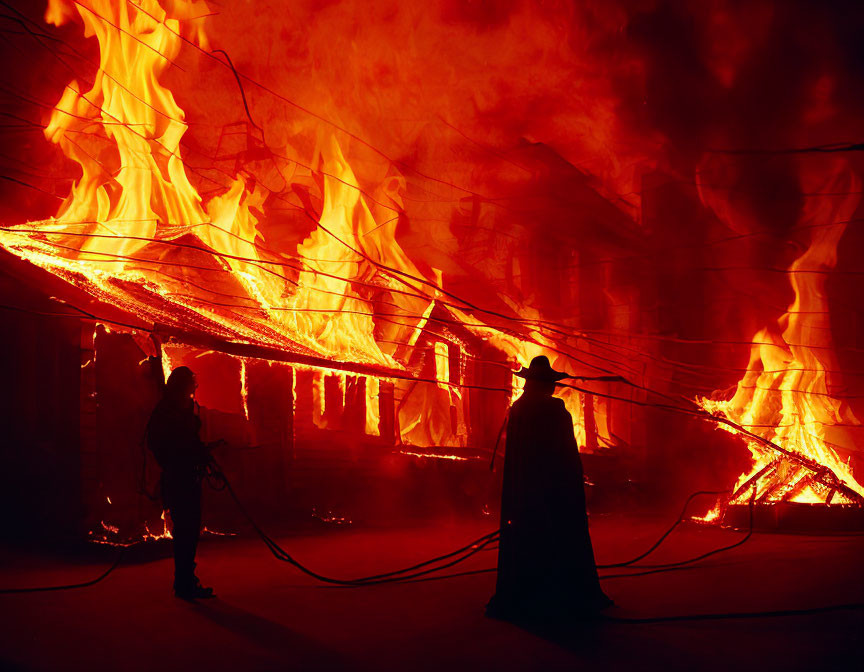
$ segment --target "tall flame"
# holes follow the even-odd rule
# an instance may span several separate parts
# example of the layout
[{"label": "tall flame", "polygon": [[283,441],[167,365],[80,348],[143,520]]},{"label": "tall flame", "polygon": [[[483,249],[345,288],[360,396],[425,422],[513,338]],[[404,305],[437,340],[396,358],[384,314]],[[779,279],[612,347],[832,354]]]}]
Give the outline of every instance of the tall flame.
[{"label": "tall flame", "polygon": [[[442,272],[432,267],[421,271],[400,246],[394,235],[403,207],[404,179],[392,166],[376,192],[384,206],[376,217],[346,157],[347,149],[329,129],[319,132],[316,157],[323,199],[316,229],[290,253],[269,248],[259,226],[270,192],[251,175],[237,174],[225,190],[205,203],[189,178],[180,143],[187,129],[184,112],[162,80],[186,39],[208,48],[200,17],[208,12],[201,0],[118,2],[111,0],[50,0],[45,20],[58,26],[77,18],[83,22],[86,36],[96,36],[100,49],[99,68],[88,91],[75,79],[66,86],[45,130],[45,136],[82,170],[55,218],[0,231],[0,245],[98,297],[154,323],[211,334],[225,340],[258,344],[339,361],[368,363],[392,371],[408,371],[409,355],[441,297]],[[400,423],[404,440],[421,445],[440,445],[461,440],[453,431],[451,408],[462,394],[450,384],[447,359],[440,350],[435,356],[438,383],[400,383]],[[450,305],[454,318],[475,324],[468,329],[507,352],[512,361],[525,365],[532,355],[545,354],[558,359],[551,341],[536,330],[521,336],[497,331]],[[377,380],[367,385],[367,427],[375,433]],[[580,422],[582,407],[577,394],[564,398]],[[317,390],[316,413],[322,414],[325,395]],[[532,314],[525,306],[513,306],[520,315]]]},{"label": "tall flame", "polygon": [[90,90],[85,92],[75,79],[66,88],[45,130],[45,135],[81,166],[82,174],[58,213],[55,222],[92,237],[80,238],[80,252],[104,252],[116,255],[134,255],[165,226],[196,226],[206,220],[199,196],[188,180],[180,152],[180,141],[187,128],[182,112],[169,89],[160,84],[160,77],[180,52],[180,19],[169,17],[156,0],[145,0],[139,5],[109,0],[69,3],[59,0],[50,0],[45,20],[59,26],[71,18],[70,7],[77,11],[85,27],[85,35],[96,35],[100,45],[100,66]]},{"label": "tall flame", "polygon": [[[752,438],[746,439],[753,458],[752,467],[738,478],[732,503],[742,503],[750,496],[751,484],[756,485],[758,502],[842,503],[850,501],[849,496],[837,491],[823,476],[829,471],[854,493],[864,496],[864,487],[855,480],[849,465],[841,460],[829,439],[830,432],[843,426],[860,424],[847,404],[834,396],[838,383],[838,365],[832,342],[828,300],[825,290],[826,272],[836,266],[838,244],[849,218],[858,204],[861,182],[843,162],[836,162],[832,169],[816,172],[823,164],[813,165],[802,174],[803,191],[848,195],[828,208],[818,199],[808,199],[798,223],[800,229],[813,231],[808,249],[790,265],[788,275],[796,298],[776,324],[762,329],[754,336],[747,370],[732,398],[725,401],[701,399],[700,404],[708,411],[728,418],[746,430],[793,454],[785,455]],[[735,428],[720,426],[737,433]]]},{"label": "tall flame", "polygon": [[[324,200],[318,228],[290,256],[263,249],[257,221],[267,195],[260,185],[248,190],[242,176],[205,205],[188,178],[179,143],[187,128],[183,111],[159,79],[180,51],[182,18],[204,3],[173,2],[168,13],[156,0],[136,4],[99,0],[76,2],[51,0],[46,19],[58,25],[79,14],[87,35],[96,35],[100,45],[100,66],[91,89],[85,93],[75,80],[68,85],[44,133],[80,166],[82,173],[55,218],[37,225],[38,231],[70,234],[44,241],[6,234],[2,243],[23,257],[63,275],[81,274],[80,283],[126,307],[139,308],[144,316],[170,321],[173,306],[206,318],[199,326],[229,338],[305,349],[324,356],[403,368],[392,356],[392,347],[378,347],[373,319],[375,291],[380,294],[402,284],[379,272],[379,264],[417,278],[420,274],[392,237],[393,228],[375,221],[335,137],[328,137],[321,152]],[[174,264],[169,243],[182,240],[184,245],[214,255]],[[422,314],[435,297],[412,294],[401,306],[407,316]],[[128,280],[166,301],[160,308],[128,291]],[[239,306],[219,305],[219,293],[247,301]],[[196,274],[206,282],[196,290],[189,280]],[[397,327],[409,334],[420,318]],[[207,40],[199,30],[198,41]]]}]

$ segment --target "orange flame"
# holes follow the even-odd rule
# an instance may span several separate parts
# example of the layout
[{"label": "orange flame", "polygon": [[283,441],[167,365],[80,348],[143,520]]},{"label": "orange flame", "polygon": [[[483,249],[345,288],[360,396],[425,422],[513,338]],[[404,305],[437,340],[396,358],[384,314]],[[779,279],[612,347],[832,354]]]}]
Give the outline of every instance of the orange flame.
[{"label": "orange flame", "polygon": [[[395,234],[406,182],[393,166],[376,190],[381,202],[372,207],[346,157],[346,149],[329,130],[318,136],[315,165],[319,166],[323,201],[316,228],[291,254],[267,248],[258,223],[264,215],[268,190],[248,175],[238,174],[224,192],[204,201],[188,177],[180,142],[187,129],[184,112],[162,80],[187,39],[207,48],[202,21],[194,18],[208,13],[204,2],[144,0],[134,3],[105,0],[50,0],[45,20],[57,26],[79,18],[87,36],[96,36],[100,49],[99,69],[89,92],[73,80],[64,91],[44,132],[82,171],[55,218],[0,231],[0,246],[144,320],[187,331],[203,332],[229,342],[258,344],[289,352],[318,355],[332,361],[361,362],[411,374],[405,353],[415,344],[441,297],[442,271],[414,263],[396,241]],[[399,419],[403,441],[418,445],[464,444],[464,417],[454,424],[451,411],[462,393],[450,383],[447,357],[436,355],[438,384],[398,383],[404,396]],[[544,353],[558,359],[550,340],[535,329],[522,338],[479,325],[467,328],[507,352],[514,363],[526,365],[534,355]],[[575,418],[580,445],[587,444],[582,424],[583,402],[570,390],[562,395]],[[377,433],[377,379],[367,384],[367,429]],[[316,424],[323,425],[324,393],[317,389]],[[531,309],[502,296],[520,315],[532,315]],[[468,322],[466,313],[452,307],[455,318]]]},{"label": "orange flame", "polygon": [[[809,248],[789,267],[789,277],[796,298],[774,327],[765,327],[754,336],[747,372],[738,385],[735,395],[727,401],[700,399],[702,407],[712,413],[726,417],[751,432],[809,461],[803,463],[782,454],[751,438],[746,440],[753,457],[753,466],[738,479],[732,503],[744,503],[749,495],[749,487],[742,492],[743,486],[755,479],[759,502],[843,503],[851,500],[820,478],[820,467],[829,470],[852,491],[864,496],[864,487],[856,481],[848,464],[842,461],[829,438],[832,432],[837,436],[844,425],[860,425],[847,404],[833,395],[838,384],[837,361],[833,350],[824,273],[836,265],[836,250],[849,218],[858,204],[861,181],[842,163],[837,161],[832,170],[817,172],[811,158],[810,169],[802,174],[803,191],[850,194],[832,207],[825,207],[811,199],[805,207],[798,224],[813,231]],[[720,425],[725,430],[739,433],[734,428]]]}]

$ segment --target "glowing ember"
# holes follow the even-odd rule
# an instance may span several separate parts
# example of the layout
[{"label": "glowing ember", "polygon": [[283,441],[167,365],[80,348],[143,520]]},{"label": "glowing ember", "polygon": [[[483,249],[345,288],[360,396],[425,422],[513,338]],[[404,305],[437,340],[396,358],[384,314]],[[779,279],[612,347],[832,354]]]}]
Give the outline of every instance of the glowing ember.
[{"label": "glowing ember", "polygon": [[[130,538],[122,539],[119,527],[100,520],[101,532],[89,531],[89,542],[98,544],[125,548],[141,543],[157,542],[166,539],[173,539],[172,534],[169,528],[167,512],[163,511],[161,515],[162,531],[152,531],[148,525],[144,524],[144,534],[139,538]],[[203,526],[201,530],[201,536],[237,536],[232,532],[223,532]]]},{"label": "glowing ember", "polygon": [[202,536],[206,535],[219,536],[237,536],[237,534],[232,532],[224,532],[211,529],[204,525],[201,530]]},{"label": "glowing ember", "polygon": [[100,521],[102,528],[107,532],[111,534],[116,534],[119,532],[119,528],[113,525],[106,524],[104,521]]},{"label": "glowing ember", "polygon": [[719,521],[722,513],[722,507],[718,504],[703,516],[695,516],[691,517],[691,520],[704,523],[713,523]]},{"label": "glowing ember", "polygon": [[161,532],[151,532],[145,522],[145,533],[143,537],[144,541],[158,541],[162,539],[173,539],[171,532],[168,527],[168,523],[166,517],[166,511],[163,511],[161,515],[162,525],[163,528]]},{"label": "glowing ember", "polygon": [[247,383],[247,375],[246,360],[241,357],[240,362],[241,367],[240,370],[241,396],[245,419],[249,420],[248,394]]},{"label": "glowing ember", "polygon": [[468,461],[469,458],[450,454],[421,453],[402,450],[397,453],[404,455],[410,456],[422,459],[436,459],[456,461]]},{"label": "glowing ember", "polygon": [[331,512],[319,513],[314,506],[311,511],[312,517],[326,523],[338,525],[351,525],[353,521],[346,517],[338,516]]}]

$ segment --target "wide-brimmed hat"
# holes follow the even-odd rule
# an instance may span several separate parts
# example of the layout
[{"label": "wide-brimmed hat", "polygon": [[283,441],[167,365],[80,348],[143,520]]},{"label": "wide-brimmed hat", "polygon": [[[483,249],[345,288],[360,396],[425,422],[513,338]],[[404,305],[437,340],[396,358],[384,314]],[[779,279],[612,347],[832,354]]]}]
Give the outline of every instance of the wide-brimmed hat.
[{"label": "wide-brimmed hat", "polygon": [[557,371],[552,368],[550,363],[548,357],[542,355],[533,358],[528,368],[524,367],[519,371],[513,373],[527,380],[535,380],[549,382],[555,382],[572,376],[569,374]]}]

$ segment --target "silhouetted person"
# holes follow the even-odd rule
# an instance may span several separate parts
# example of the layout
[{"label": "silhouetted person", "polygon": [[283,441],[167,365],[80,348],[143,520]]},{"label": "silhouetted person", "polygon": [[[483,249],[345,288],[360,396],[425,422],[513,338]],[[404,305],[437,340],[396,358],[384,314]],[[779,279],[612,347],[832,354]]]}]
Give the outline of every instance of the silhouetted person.
[{"label": "silhouetted person", "polygon": [[487,607],[487,615],[508,620],[533,622],[570,620],[591,616],[612,603],[600,588],[588,526],[583,480],[583,471],[571,417],[562,400],[553,396],[556,382],[569,376],[551,369],[548,357],[539,356],[517,374],[526,379],[524,391],[513,405],[507,422],[496,592]]},{"label": "silhouetted person", "polygon": [[201,481],[210,456],[209,448],[199,438],[201,424],[194,396],[197,385],[194,373],[188,368],[181,366],[173,370],[167,381],[162,399],[155,408],[149,420],[147,432],[148,445],[162,469],[161,489],[164,506],[169,510],[173,524],[172,534],[175,567],[174,590],[177,597],[188,599],[214,597],[212,588],[202,586],[195,574],[195,556],[201,527]]}]

